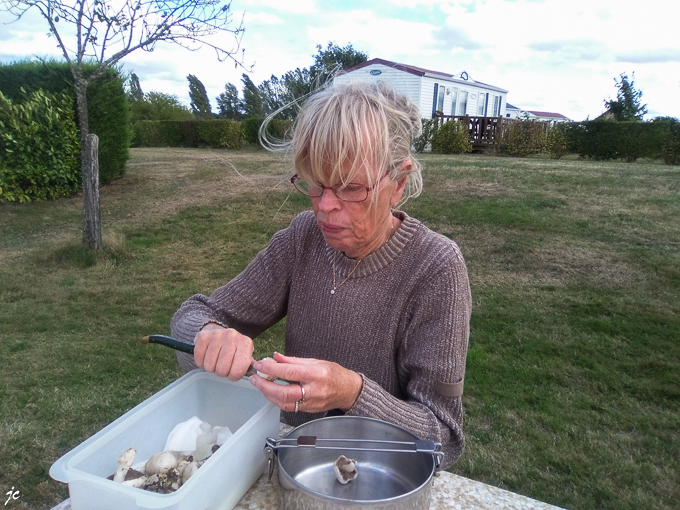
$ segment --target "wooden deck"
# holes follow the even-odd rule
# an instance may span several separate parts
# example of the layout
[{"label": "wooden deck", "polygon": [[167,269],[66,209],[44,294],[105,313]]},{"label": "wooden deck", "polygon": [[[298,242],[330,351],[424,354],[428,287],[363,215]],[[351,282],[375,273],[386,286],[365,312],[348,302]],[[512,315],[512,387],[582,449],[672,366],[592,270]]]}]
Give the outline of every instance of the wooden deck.
[{"label": "wooden deck", "polygon": [[[436,115],[436,127],[440,127],[443,123],[451,121],[460,121],[467,125],[470,135],[470,141],[474,150],[483,150],[488,149],[497,150],[501,142],[504,128],[512,123],[521,120],[498,117],[461,116]],[[550,127],[550,123],[535,121],[537,128],[547,132]]]}]

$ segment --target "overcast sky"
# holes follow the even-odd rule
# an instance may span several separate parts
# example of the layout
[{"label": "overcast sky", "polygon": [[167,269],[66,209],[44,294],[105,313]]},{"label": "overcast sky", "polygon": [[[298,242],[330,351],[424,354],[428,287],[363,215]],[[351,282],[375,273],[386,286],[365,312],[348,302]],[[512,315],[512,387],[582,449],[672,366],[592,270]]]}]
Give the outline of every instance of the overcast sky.
[{"label": "overcast sky", "polygon": [[[272,75],[279,76],[290,70],[312,65],[317,43],[325,47],[329,41],[343,47],[349,44],[370,56],[454,74],[466,71],[471,78],[509,90],[507,101],[523,109],[557,112],[577,121],[603,113],[603,100],[617,95],[614,80],[622,73],[635,74],[635,86],[643,92],[642,102],[648,104],[648,119],[657,116],[680,116],[680,0],[470,0],[466,1],[372,0],[233,0],[231,4],[235,25],[242,19],[246,30],[241,43],[246,63],[254,65],[251,78],[257,85]],[[189,104],[187,74],[195,74],[206,87],[213,109],[217,111],[215,98],[229,81],[242,90],[242,69],[235,69],[233,62],[218,63],[213,50],[188,51],[166,43],[152,53],[138,52],[126,58],[124,69],[138,74],[144,92],[157,91],[177,95],[183,103]],[[46,39],[47,24],[37,16],[28,16],[16,23],[0,25],[0,63],[33,56],[60,56],[53,40]],[[0,24],[11,19],[6,13],[0,13]],[[225,47],[233,42],[225,37]]]}]

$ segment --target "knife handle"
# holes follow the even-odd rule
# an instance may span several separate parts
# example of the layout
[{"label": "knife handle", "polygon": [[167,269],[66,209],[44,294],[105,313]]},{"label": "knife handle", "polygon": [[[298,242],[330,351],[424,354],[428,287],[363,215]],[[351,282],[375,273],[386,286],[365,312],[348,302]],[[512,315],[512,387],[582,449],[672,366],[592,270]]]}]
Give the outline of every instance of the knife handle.
[{"label": "knife handle", "polygon": [[143,343],[155,343],[169,347],[179,351],[191,354],[195,353],[194,352],[194,344],[192,343],[181,340],[171,337],[163,335],[154,334],[154,335],[145,336],[142,340]]},{"label": "knife handle", "polygon": [[[142,343],[154,343],[166,346],[185,353],[194,354],[194,345],[195,344],[164,335],[154,334],[142,338]],[[245,375],[253,375],[257,374],[257,369],[256,371],[251,363]]]}]

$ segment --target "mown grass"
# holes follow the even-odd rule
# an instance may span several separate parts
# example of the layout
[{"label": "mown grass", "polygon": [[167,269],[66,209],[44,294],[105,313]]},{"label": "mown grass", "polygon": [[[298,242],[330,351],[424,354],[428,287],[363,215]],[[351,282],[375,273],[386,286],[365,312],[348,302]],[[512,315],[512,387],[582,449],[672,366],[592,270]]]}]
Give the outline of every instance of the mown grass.
[{"label": "mown grass", "polygon": [[[474,304],[464,401],[467,448],[453,472],[567,508],[675,508],[680,498],[680,181],[679,170],[661,165],[424,155],[426,192],[405,209],[434,229],[458,241],[468,261]],[[269,238],[307,204],[285,186],[286,166],[277,158],[260,151],[154,150],[134,150],[127,177],[101,190],[107,249],[96,257],[80,248],[81,211],[79,198],[18,206],[0,204],[0,459],[0,493],[16,488],[22,492],[13,508],[48,508],[67,496],[67,488],[49,479],[48,468],[61,455],[180,375],[172,352],[161,347],[140,345],[139,337],[154,332],[167,333],[169,320],[179,303],[195,292],[207,293],[242,270]],[[259,357],[281,348],[283,325],[277,325],[256,341]]]}]

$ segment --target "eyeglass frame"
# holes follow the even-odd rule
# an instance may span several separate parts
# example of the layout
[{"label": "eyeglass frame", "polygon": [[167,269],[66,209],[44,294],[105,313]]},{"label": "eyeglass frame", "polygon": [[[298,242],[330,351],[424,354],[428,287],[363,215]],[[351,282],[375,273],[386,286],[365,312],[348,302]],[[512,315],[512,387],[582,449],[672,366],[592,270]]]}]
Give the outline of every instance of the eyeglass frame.
[{"label": "eyeglass frame", "polygon": [[[321,184],[315,183],[315,186],[320,186],[321,192],[319,195],[313,195],[306,193],[299,188],[295,183],[296,180],[307,182],[296,174],[291,177],[290,181],[298,192],[311,198],[319,198],[322,196],[325,189],[330,189],[339,200],[350,203],[361,203],[368,199],[370,192],[377,187],[384,178],[387,177],[392,169],[390,169],[381,177],[374,187],[369,187],[361,183],[350,182],[345,185],[344,184],[340,184],[331,187],[327,187]],[[349,186],[350,184],[363,186],[366,190],[366,197],[361,200],[346,200],[341,198],[334,189]]]}]

